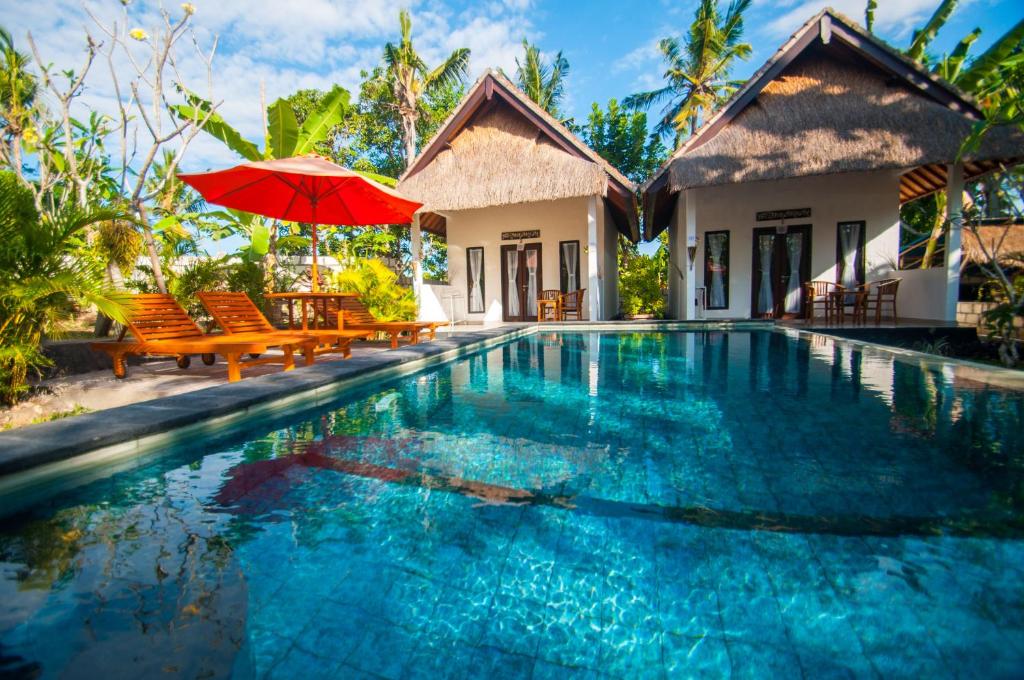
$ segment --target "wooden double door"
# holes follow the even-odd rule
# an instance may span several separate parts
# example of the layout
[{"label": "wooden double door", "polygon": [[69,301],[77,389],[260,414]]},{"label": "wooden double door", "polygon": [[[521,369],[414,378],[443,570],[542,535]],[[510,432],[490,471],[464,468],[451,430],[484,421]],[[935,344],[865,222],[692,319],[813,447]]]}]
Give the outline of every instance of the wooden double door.
[{"label": "wooden double door", "polygon": [[542,269],[542,249],[540,243],[527,243],[520,250],[518,245],[509,245],[501,246],[501,282],[503,313],[503,321],[535,321],[539,318],[537,300],[543,290]]},{"label": "wooden double door", "polygon": [[752,318],[794,318],[804,315],[804,297],[803,284],[810,280],[811,252],[811,225],[788,226],[786,233],[778,233],[776,228],[754,228],[753,234],[752,294],[751,305]]}]

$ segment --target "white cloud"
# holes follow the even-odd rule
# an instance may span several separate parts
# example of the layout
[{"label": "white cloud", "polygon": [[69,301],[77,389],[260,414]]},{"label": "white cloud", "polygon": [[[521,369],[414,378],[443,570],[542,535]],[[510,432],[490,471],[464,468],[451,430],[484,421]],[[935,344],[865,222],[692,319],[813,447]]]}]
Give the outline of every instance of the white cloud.
[{"label": "white cloud", "polygon": [[[470,47],[472,77],[493,66],[512,70],[523,37],[538,38],[528,15],[534,0],[502,0],[472,5],[457,14],[442,0],[309,0],[297,2],[275,0],[192,0],[198,9],[192,21],[198,43],[206,49],[218,37],[213,77],[213,100],[223,102],[219,112],[248,138],[261,139],[260,83],[264,83],[268,103],[301,88],[328,89],[337,83],[357,94],[360,70],[369,69],[380,60],[384,43],[398,38],[398,11],[407,5],[412,13],[414,42],[429,64],[436,64],[457,47]],[[4,22],[19,46],[27,50],[26,35],[30,30],[45,61],[51,62],[59,69],[76,68],[83,62],[86,28],[98,39],[102,34],[87,14],[86,7],[107,24],[116,20],[123,30],[122,3],[90,1],[85,7],[77,0],[16,0],[6,7]],[[80,105],[113,114],[116,110],[115,96],[105,61],[96,60]],[[185,159],[186,168],[206,168],[239,160],[214,139],[200,134]],[[206,68],[188,39],[180,43],[181,66],[187,85],[206,97]],[[141,27],[153,35],[160,24],[159,5],[155,0],[137,0],[128,7],[128,28]],[[180,15],[179,3],[172,0],[165,4],[169,12]]]},{"label": "white cloud", "polygon": [[651,69],[661,60],[661,54],[658,48],[659,39],[653,39],[637,47],[615,61],[612,67],[612,73],[618,73],[627,72],[642,69]]}]

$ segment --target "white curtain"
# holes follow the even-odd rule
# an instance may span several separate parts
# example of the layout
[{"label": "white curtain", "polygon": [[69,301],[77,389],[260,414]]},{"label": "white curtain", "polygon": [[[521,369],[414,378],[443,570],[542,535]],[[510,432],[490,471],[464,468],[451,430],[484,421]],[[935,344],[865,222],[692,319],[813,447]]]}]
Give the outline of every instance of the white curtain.
[{"label": "white curtain", "polygon": [[470,278],[469,307],[471,312],[484,312],[484,304],[482,288],[482,268],[483,250],[474,248],[469,251]]},{"label": "white curtain", "polygon": [[566,279],[566,288],[565,292],[571,292],[579,289],[577,277],[578,249],[579,244],[576,242],[566,242],[562,244],[562,252],[566,267],[567,276]]},{"label": "white curtain", "polygon": [[724,281],[723,256],[724,249],[728,236],[724,234],[713,234],[708,236],[708,244],[711,263],[710,302],[710,308],[722,308],[726,307]]},{"label": "white curtain", "polygon": [[793,233],[786,236],[789,267],[789,273],[785,303],[785,313],[800,313],[801,293],[800,268],[803,252],[803,244],[802,233]]},{"label": "white curtain", "polygon": [[855,288],[858,284],[856,266],[856,260],[861,231],[861,225],[856,223],[841,224],[840,233],[840,243],[842,254],[842,272],[840,284],[847,288]]},{"label": "white curtain", "polygon": [[507,272],[508,276],[507,301],[508,308],[507,312],[507,316],[512,317],[518,317],[520,314],[520,309],[519,292],[517,280],[519,257],[519,252],[515,250],[506,251]]},{"label": "white curtain", "polygon": [[771,272],[774,249],[774,234],[760,235],[758,245],[759,249],[761,273],[757,309],[757,314],[765,314],[772,311],[774,305]]},{"label": "white curtain", "polygon": [[538,296],[537,283],[538,270],[537,272],[538,256],[536,250],[526,250],[527,284],[526,316],[531,317],[537,316],[537,300]]}]

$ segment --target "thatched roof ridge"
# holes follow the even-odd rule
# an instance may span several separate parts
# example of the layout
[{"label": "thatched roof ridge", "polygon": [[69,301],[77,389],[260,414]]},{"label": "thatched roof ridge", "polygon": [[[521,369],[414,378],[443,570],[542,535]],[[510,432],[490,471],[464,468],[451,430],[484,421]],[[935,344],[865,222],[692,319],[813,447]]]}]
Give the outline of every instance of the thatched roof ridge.
[{"label": "thatched roof ridge", "polygon": [[607,197],[617,225],[622,232],[635,241],[639,236],[636,213],[635,185],[499,73],[487,71],[474,85],[438,131],[399,179],[398,188],[406,195],[423,201],[423,212],[431,213],[596,195]]}]

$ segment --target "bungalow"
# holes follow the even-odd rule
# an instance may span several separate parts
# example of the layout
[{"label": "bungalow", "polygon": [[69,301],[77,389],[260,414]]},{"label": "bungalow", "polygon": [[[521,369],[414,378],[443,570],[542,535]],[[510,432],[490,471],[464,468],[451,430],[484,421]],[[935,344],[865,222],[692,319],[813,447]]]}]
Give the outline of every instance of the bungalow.
[{"label": "bungalow", "polygon": [[[421,318],[463,320],[474,322],[537,320],[540,292],[555,289],[566,292],[584,289],[582,318],[607,319],[617,315],[617,242],[619,233],[634,242],[639,239],[635,186],[614,168],[500,74],[489,71],[481,77],[399,180],[398,187],[404,194],[424,203],[413,226],[414,284],[419,294]],[[449,286],[423,286],[418,261],[420,228],[447,238]]]},{"label": "bungalow", "polygon": [[[676,151],[644,188],[645,238],[651,240],[667,228],[670,251],[670,317],[695,319],[701,306],[707,318],[780,318],[804,313],[803,282],[824,279],[847,285],[896,276],[902,278],[899,295],[900,317],[955,321],[960,275],[963,182],[1024,159],[1024,134],[1004,128],[994,131],[977,151],[960,158],[961,145],[983,114],[966,95],[889,47],[845,17],[827,8],[803,25],[728,102]],[[944,189],[951,225],[943,268],[900,271],[900,205]]]}]

